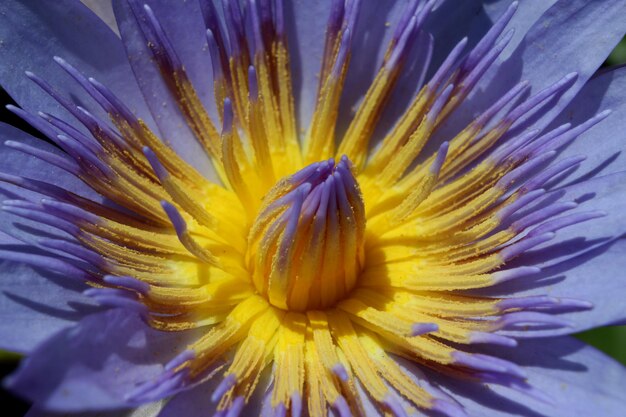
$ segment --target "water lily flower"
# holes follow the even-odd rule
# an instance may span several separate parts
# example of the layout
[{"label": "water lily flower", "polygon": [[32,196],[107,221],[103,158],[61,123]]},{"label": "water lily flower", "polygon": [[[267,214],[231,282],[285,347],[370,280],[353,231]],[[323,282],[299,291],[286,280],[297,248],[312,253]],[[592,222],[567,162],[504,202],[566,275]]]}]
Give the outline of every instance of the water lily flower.
[{"label": "water lily flower", "polygon": [[626,320],[625,163],[626,67],[596,71],[626,31],[626,0],[459,1],[423,0],[113,0],[114,30],[77,0],[36,2],[5,0],[0,6],[0,83],[19,105],[8,107],[55,145],[0,124],[1,237],[0,242],[0,347],[28,355],[4,386],[35,404],[27,416],[71,415],[152,416],[487,416],[623,416],[626,369],[568,334]]}]

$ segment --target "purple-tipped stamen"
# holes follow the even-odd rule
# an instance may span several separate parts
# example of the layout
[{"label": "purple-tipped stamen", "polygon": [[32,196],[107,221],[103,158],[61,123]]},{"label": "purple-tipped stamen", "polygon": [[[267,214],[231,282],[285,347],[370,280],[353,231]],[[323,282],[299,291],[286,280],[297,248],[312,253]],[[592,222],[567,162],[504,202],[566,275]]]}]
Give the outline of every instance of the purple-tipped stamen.
[{"label": "purple-tipped stamen", "polygon": [[234,120],[234,116],[233,111],[232,102],[230,98],[225,98],[223,106],[223,116],[222,131],[222,135],[230,134],[233,130]]},{"label": "purple-tipped stamen", "polygon": [[499,42],[488,51],[485,55],[466,75],[462,73],[461,80],[457,81],[459,85],[459,89],[461,96],[467,95],[491,66],[510,42],[515,31],[512,29],[506,33]]},{"label": "purple-tipped stamen", "polygon": [[411,327],[410,337],[415,337],[430,333],[436,332],[439,330],[439,326],[434,323],[414,323]]},{"label": "purple-tipped stamen", "polygon": [[345,29],[341,39],[338,53],[331,71],[331,77],[334,77],[335,79],[339,79],[349,54],[352,38],[351,32],[349,29]]},{"label": "purple-tipped stamen", "polygon": [[534,236],[551,232],[555,232],[559,230],[572,225],[607,216],[607,213],[603,211],[593,211],[587,212],[577,213],[551,220],[530,231],[529,236]]},{"label": "purple-tipped stamen", "polygon": [[465,37],[453,48],[439,68],[435,73],[427,85],[427,88],[432,91],[437,91],[443,81],[447,79],[457,63],[459,58],[466,47],[469,39]]},{"label": "purple-tipped stamen", "polygon": [[[229,76],[227,50],[226,51],[227,44],[224,26],[213,1],[200,1],[200,8],[207,32],[211,31],[211,37],[214,38],[217,55],[214,56],[211,51],[212,61],[221,68],[220,72]],[[209,48],[211,48],[211,44],[209,42]],[[214,60],[214,57],[219,58]],[[214,78],[216,73],[214,71]]]},{"label": "purple-tipped stamen", "polygon": [[574,202],[556,202],[545,207],[535,211],[515,222],[511,225],[511,229],[517,233],[519,233],[528,228],[536,225],[562,213],[575,208],[579,205]]},{"label": "purple-tipped stamen", "polygon": [[43,207],[48,211],[56,216],[63,218],[68,221],[74,223],[82,221],[95,225],[99,224],[100,217],[90,212],[75,205],[45,198],[40,201]]},{"label": "purple-tipped stamen", "polygon": [[162,182],[166,181],[169,176],[169,173],[161,163],[155,153],[149,147],[145,146],[142,150],[158,179]]},{"label": "purple-tipped stamen", "polygon": [[606,110],[587,120],[583,123],[560,135],[542,146],[535,146],[531,149],[533,154],[537,154],[542,153],[549,149],[559,149],[566,145],[591,128],[602,121],[610,115],[612,111],[610,110]]},{"label": "purple-tipped stamen", "polygon": [[573,72],[568,74],[552,85],[540,91],[535,95],[531,97],[509,113],[506,117],[507,120],[512,123],[519,119],[546,101],[556,96],[569,88],[578,76],[578,73]]},{"label": "purple-tipped stamen", "polygon": [[398,40],[388,60],[385,64],[385,66],[388,71],[392,71],[399,68],[399,63],[401,59],[406,57],[407,51],[415,36],[414,35],[418,24],[416,16],[413,16],[410,20],[406,28],[406,29]]},{"label": "purple-tipped stamen", "polygon": [[577,168],[586,158],[586,156],[574,156],[558,161],[544,170],[533,178],[528,181],[520,188],[520,192],[525,193],[531,190],[541,187],[549,181],[569,171]]},{"label": "purple-tipped stamen", "polygon": [[302,397],[299,392],[294,392],[291,396],[291,405],[290,409],[291,413],[291,417],[301,417],[302,413],[303,403]]},{"label": "purple-tipped stamen", "polygon": [[265,53],[265,48],[263,42],[263,36],[261,32],[261,20],[259,16],[256,0],[248,0],[248,10],[252,28],[252,51],[253,55],[261,55]]},{"label": "purple-tipped stamen", "polygon": [[[84,134],[74,127],[61,119],[47,113],[39,112],[38,115],[50,125],[57,129],[66,136],[80,143],[89,149],[93,154],[100,154],[103,150],[102,146],[93,138]],[[57,132],[53,131],[51,136],[51,140],[57,136]]]},{"label": "purple-tipped stamen", "polygon": [[161,205],[163,209],[167,215],[179,238],[182,242],[184,236],[187,232],[187,226],[185,221],[180,213],[176,207],[170,203],[166,201],[161,201]]},{"label": "purple-tipped stamen", "polygon": [[479,371],[494,372],[516,376],[521,378],[525,378],[525,372],[517,365],[511,362],[491,356],[482,354],[472,354],[461,351],[456,351],[452,353],[452,355],[455,364],[469,368],[473,370]]},{"label": "purple-tipped stamen", "polygon": [[496,184],[497,187],[503,190],[508,190],[524,178],[536,172],[540,166],[546,163],[556,155],[556,150],[535,156],[509,172],[502,177]]},{"label": "purple-tipped stamen", "polygon": [[517,10],[518,6],[518,2],[514,1],[507,9],[496,21],[486,34],[478,43],[468,55],[463,65],[462,66],[463,70],[467,70],[476,66],[481,59],[489,52],[508,24]]},{"label": "purple-tipped stamen", "polygon": [[519,197],[513,202],[505,206],[498,211],[497,215],[501,222],[503,223],[521,209],[527,207],[531,203],[546,194],[546,190],[542,189],[537,189],[524,194]]},{"label": "purple-tipped stamen", "polygon": [[236,417],[240,416],[241,412],[242,412],[245,405],[245,400],[243,396],[239,396],[234,399],[227,412],[225,416],[226,417]]},{"label": "purple-tipped stamen", "polygon": [[220,383],[213,392],[211,396],[211,401],[215,403],[219,401],[230,389],[234,387],[237,381],[236,375],[231,373],[223,378]]},{"label": "purple-tipped stamen", "polygon": [[248,78],[249,98],[252,102],[256,102],[259,98],[259,91],[257,73],[255,68],[251,65],[248,69]]},{"label": "purple-tipped stamen", "polygon": [[103,268],[105,263],[103,256],[98,253],[86,248],[80,244],[60,239],[41,239],[38,243],[42,248],[56,250],[77,258],[95,267]]},{"label": "purple-tipped stamen", "polygon": [[505,262],[510,260],[535,247],[547,242],[551,240],[555,237],[555,233],[546,233],[541,235],[531,237],[527,237],[501,250],[499,254],[500,256]]},{"label": "purple-tipped stamen", "polygon": [[100,93],[108,105],[104,108],[108,110],[113,114],[123,118],[125,120],[136,129],[139,124],[136,117],[128,107],[111,91],[105,86],[95,79],[90,77],[88,80],[91,85]]},{"label": "purple-tipped stamen", "polygon": [[165,371],[173,371],[175,370],[187,362],[191,361],[191,360],[195,359],[196,355],[194,351],[189,349],[182,352],[164,366]]},{"label": "purple-tipped stamen", "polygon": [[341,381],[346,382],[348,381],[349,377],[349,375],[344,365],[339,363],[333,366],[331,370],[333,374],[337,376]]},{"label": "purple-tipped stamen", "polygon": [[0,254],[3,260],[11,261],[15,262],[22,263],[46,270],[55,272],[59,274],[64,278],[74,279],[83,282],[91,280],[91,277],[88,272],[71,263],[69,259],[56,257],[52,257],[30,253],[26,253],[13,250],[5,250],[0,247]]},{"label": "purple-tipped stamen", "polygon": [[90,288],[82,292],[87,296],[95,299],[101,297],[112,297],[110,298],[119,297],[124,299],[133,300],[137,300],[137,296],[136,293],[122,289],[112,288]]},{"label": "purple-tipped stamen", "polygon": [[499,317],[494,323],[494,329],[503,330],[514,330],[520,328],[527,330],[533,325],[541,327],[546,326],[551,328],[555,327],[557,328],[572,327],[571,322],[551,314],[529,311],[521,311],[519,312],[508,313]]},{"label": "purple-tipped stamen", "polygon": [[352,415],[349,406],[347,402],[343,396],[337,396],[337,397],[332,405],[333,408],[338,412],[340,417],[352,417]]},{"label": "purple-tipped stamen", "polygon": [[238,0],[225,0],[223,3],[224,14],[226,21],[226,27],[228,31],[229,38],[230,52],[232,58],[239,59],[242,55],[245,44],[245,34],[242,15]]},{"label": "purple-tipped stamen", "polygon": [[[179,58],[164,31],[162,26],[149,5],[145,4],[143,6],[144,15],[147,17],[144,24],[139,26],[144,30],[144,34],[150,37],[152,41],[148,45],[153,54],[154,58],[163,66],[168,70],[172,72],[183,68]],[[149,35],[146,30],[144,29],[148,29]]]},{"label": "purple-tipped stamen", "polygon": [[80,171],[80,167],[76,162],[72,160],[53,153],[18,142],[10,140],[6,140],[3,145],[19,151],[33,156],[39,159],[64,170],[74,175],[78,175]]},{"label": "purple-tipped stamen", "polygon": [[527,310],[540,308],[541,309],[551,309],[555,307],[561,309],[589,309],[593,307],[593,305],[587,301],[565,298],[550,297],[545,295],[543,296],[539,296],[521,297],[505,299],[497,303],[498,308],[502,311],[513,309]]},{"label": "purple-tipped stamen", "polygon": [[[209,51],[211,61],[213,78],[215,80],[223,80],[225,72],[221,60],[221,52],[219,48],[213,32],[211,29],[207,29],[206,33],[207,43]],[[211,3],[210,1],[205,3]]]},{"label": "purple-tipped stamen", "polygon": [[96,155],[94,154],[86,147],[81,143],[67,136],[61,134],[56,137],[58,144],[76,160],[81,162],[88,167],[92,167],[98,170],[104,177],[111,177],[114,175],[112,169]]},{"label": "purple-tipped stamen", "polygon": [[15,185],[27,190],[36,192],[60,200],[70,200],[71,196],[68,191],[57,186],[45,182],[23,177],[0,172],[0,181]]},{"label": "purple-tipped stamen", "polygon": [[69,222],[44,212],[42,208],[33,204],[27,206],[25,202],[20,202],[13,200],[5,200],[0,207],[1,210],[18,216],[30,220],[47,225],[74,236],[78,235],[80,232],[80,228]]},{"label": "purple-tipped stamen", "polygon": [[492,333],[476,331],[471,331],[469,337],[469,342],[472,344],[488,344],[507,347],[515,347],[519,344],[515,339],[505,336]]},{"label": "purple-tipped stamen", "polygon": [[408,416],[402,405],[401,401],[396,397],[388,394],[383,402],[386,406],[391,412],[394,417],[408,417]]},{"label": "purple-tipped stamen", "polygon": [[510,157],[511,161],[518,162],[528,158],[532,154],[534,149],[541,144],[549,142],[568,131],[571,127],[571,124],[567,123],[560,126],[540,136],[526,142],[515,148],[511,147],[510,146],[511,152],[505,156]]},{"label": "purple-tipped stamen", "polygon": [[285,25],[284,0],[275,0],[275,28],[276,38],[280,40],[284,40],[285,30]]},{"label": "purple-tipped stamen", "polygon": [[542,270],[538,267],[530,266],[524,266],[493,272],[491,275],[493,281],[497,284],[508,281],[520,278],[539,273]]},{"label": "purple-tipped stamen", "polygon": [[[402,36],[406,33],[406,29],[410,22],[416,15],[418,5],[420,4],[422,0],[409,0],[408,4],[406,5],[403,13],[402,13],[399,21],[392,37],[392,43],[396,44]],[[339,1],[335,3],[343,3]]]},{"label": "purple-tipped stamen", "polygon": [[444,107],[446,105],[454,90],[454,84],[449,84],[439,95],[435,100],[428,112],[426,116],[426,119],[430,125],[435,123]]},{"label": "purple-tipped stamen", "polygon": [[478,126],[484,126],[498,113],[508,105],[516,100],[520,96],[528,91],[530,84],[526,81],[522,81],[516,85],[506,93],[473,122]]},{"label": "purple-tipped stamen", "polygon": [[148,294],[150,289],[150,285],[135,278],[127,276],[119,276],[107,275],[103,277],[103,281],[111,285],[112,285],[133,290],[143,295]]}]

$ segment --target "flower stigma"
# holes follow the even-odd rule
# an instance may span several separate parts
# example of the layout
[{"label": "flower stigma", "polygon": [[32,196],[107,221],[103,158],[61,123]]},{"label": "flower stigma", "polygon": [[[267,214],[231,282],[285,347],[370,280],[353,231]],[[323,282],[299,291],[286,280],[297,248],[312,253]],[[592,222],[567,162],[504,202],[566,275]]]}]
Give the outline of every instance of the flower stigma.
[{"label": "flower stigma", "polygon": [[347,295],[355,285],[364,261],[365,212],[361,194],[350,168],[350,161],[344,156],[336,166],[332,160],[311,165],[281,181],[270,190],[251,229],[248,241],[248,261],[256,289],[275,306],[287,310],[302,311],[328,308]]}]

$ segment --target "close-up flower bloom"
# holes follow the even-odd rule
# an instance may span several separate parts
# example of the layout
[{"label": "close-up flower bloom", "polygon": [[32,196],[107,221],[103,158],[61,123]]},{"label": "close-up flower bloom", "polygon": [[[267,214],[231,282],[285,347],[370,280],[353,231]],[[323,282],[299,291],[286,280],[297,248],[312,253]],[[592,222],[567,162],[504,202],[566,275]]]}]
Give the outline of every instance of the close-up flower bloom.
[{"label": "close-up flower bloom", "polygon": [[626,164],[626,67],[598,69],[626,31],[626,0],[179,0],[118,0],[97,2],[93,11],[77,0],[40,1],[4,0],[0,4],[0,83],[17,104],[7,108],[46,138],[45,142],[7,124],[0,124],[0,348],[26,355],[18,369],[3,382],[5,387],[34,405],[26,416],[281,416],[619,416],[625,413],[626,368],[569,334],[601,326],[626,323]]}]

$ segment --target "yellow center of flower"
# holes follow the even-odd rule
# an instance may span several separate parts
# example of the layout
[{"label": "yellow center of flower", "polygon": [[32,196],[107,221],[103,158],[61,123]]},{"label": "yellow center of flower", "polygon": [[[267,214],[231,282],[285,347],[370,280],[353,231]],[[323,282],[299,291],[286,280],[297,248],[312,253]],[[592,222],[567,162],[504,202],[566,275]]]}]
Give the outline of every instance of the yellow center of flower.
[{"label": "yellow center of flower", "polygon": [[[218,24],[208,26],[207,43],[212,55],[214,90],[222,131],[214,125],[152,9],[129,2],[152,56],[186,123],[211,160],[220,182],[210,182],[177,154],[100,83],[88,79],[60,58],[56,61],[97,100],[112,120],[111,127],[88,112],[69,105],[43,80],[30,73],[29,77],[64,105],[91,133],[93,140],[49,116],[35,125],[43,132],[62,130],[66,135],[50,135],[74,158],[61,165],[125,211],[87,199],[45,182],[0,173],[0,180],[46,195],[39,205],[24,201],[2,202],[5,210],[69,233],[76,241],[41,241],[41,246],[71,254],[69,261],[54,260],[43,265],[92,284],[89,293],[99,304],[135,310],[154,328],[168,332],[200,329],[166,366],[160,377],[143,382],[127,396],[134,404],[164,397],[211,377],[223,377],[212,395],[219,415],[238,416],[254,395],[264,395],[259,383],[265,370],[270,369],[272,384],[266,395],[267,415],[300,416],[305,406],[312,417],[326,417],[331,407],[340,417],[370,415],[365,398],[386,415],[402,416],[420,411],[463,416],[459,407],[418,381],[396,362],[398,356],[441,373],[525,387],[524,373],[516,364],[474,351],[473,344],[492,344],[513,347],[518,343],[505,330],[567,324],[547,313],[551,307],[590,307],[582,302],[548,297],[496,298],[475,292],[540,270],[534,267],[506,268],[507,261],[551,239],[558,229],[599,214],[549,220],[574,204],[553,205],[512,222],[511,216],[546,193],[540,187],[560,172],[548,169],[522,183],[562,145],[570,126],[557,128],[540,137],[531,131],[495,148],[512,126],[536,107],[561,93],[574,78],[570,75],[503,113],[507,103],[515,103],[529,90],[525,82],[517,85],[433,153],[425,145],[464,99],[510,38],[495,42],[517,6],[512,4],[496,29],[462,60],[466,40],[461,41],[375,148],[371,150],[377,124],[403,67],[408,49],[436,2],[411,2],[390,43],[382,65],[343,136],[335,132],[359,1],[334,2],[325,42],[316,107],[305,137],[298,137],[288,51],[280,3],[276,2],[276,23],[269,13],[257,13],[257,2],[249,1],[253,45],[248,45],[235,0],[225,14],[230,30],[226,41]],[[41,267],[42,256],[29,256],[29,261]],[[82,270],[73,262],[76,257],[90,266]],[[586,124],[586,129],[606,116],[601,114]],[[13,144],[42,158],[42,152]]]},{"label": "yellow center of flower", "polygon": [[292,176],[279,181],[267,194],[249,235],[247,258],[255,287],[273,305],[282,309],[301,311],[327,308],[344,298],[355,285],[360,270],[363,265],[365,216],[361,194],[345,157],[335,167],[332,161],[310,165]]}]

